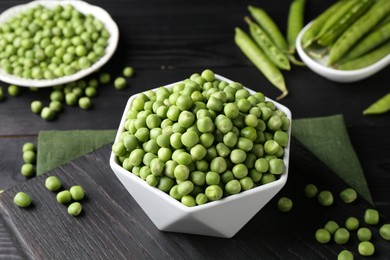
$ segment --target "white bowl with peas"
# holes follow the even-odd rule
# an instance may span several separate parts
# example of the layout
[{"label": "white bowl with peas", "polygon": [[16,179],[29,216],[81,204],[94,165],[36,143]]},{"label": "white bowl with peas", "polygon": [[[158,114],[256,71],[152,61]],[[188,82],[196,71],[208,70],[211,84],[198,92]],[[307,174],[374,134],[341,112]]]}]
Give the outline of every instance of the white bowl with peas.
[{"label": "white bowl with peas", "polygon": [[14,6],[3,12],[0,16],[0,80],[15,85],[27,87],[48,87],[76,81],[94,72],[104,65],[113,55],[117,47],[119,36],[119,31],[117,25],[108,13],[102,8],[77,0],[64,0],[60,1],[48,0],[38,0],[26,4]]},{"label": "white bowl with peas", "polygon": [[[110,158],[110,165],[115,174],[127,190],[159,230],[229,238],[233,236],[279,192],[287,181],[289,160],[291,128],[291,111],[284,106],[224,77],[214,74],[209,69],[199,74],[194,74],[188,79],[131,96],[126,105],[118,130]],[[204,89],[209,89],[210,96],[206,93],[203,99],[196,90],[188,90],[194,81],[202,82]],[[265,129],[260,122],[263,118],[267,123],[267,143],[261,133]],[[224,86],[219,92],[216,87],[211,87],[211,81]],[[153,107],[157,114],[142,111],[145,107]],[[222,113],[215,115],[215,121],[208,118],[214,110]],[[249,132],[257,126],[256,138]],[[202,100],[208,103],[204,105],[197,104],[195,100]],[[189,91],[194,102],[185,99]],[[239,100],[236,107],[231,105],[235,99]],[[239,133],[236,140],[233,135],[238,129]],[[236,94],[232,96],[221,94],[231,92]],[[253,106],[247,107],[249,100],[253,101]],[[147,131],[142,126],[142,121],[146,122]],[[241,110],[246,111],[244,121]],[[158,146],[153,153],[154,142]],[[157,119],[166,115],[166,120]],[[157,102],[164,99],[164,105]],[[235,90],[230,86],[240,86]],[[227,116],[235,118],[232,122]],[[176,107],[180,115],[175,114]],[[132,128],[138,124],[138,130]],[[152,101],[154,94],[157,101]],[[199,136],[192,136],[196,131]],[[144,138],[144,130],[148,137]],[[219,101],[213,97],[220,97]]]}]

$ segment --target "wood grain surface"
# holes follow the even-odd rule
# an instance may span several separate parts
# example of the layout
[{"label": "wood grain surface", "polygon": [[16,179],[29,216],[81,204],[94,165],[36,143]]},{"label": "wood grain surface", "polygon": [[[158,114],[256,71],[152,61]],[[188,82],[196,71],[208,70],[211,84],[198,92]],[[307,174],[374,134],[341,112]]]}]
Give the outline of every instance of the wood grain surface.
[{"label": "wood grain surface", "polygon": [[[342,249],[347,248],[357,256],[357,241],[356,232],[351,232],[351,240],[345,245],[338,245],[333,242],[324,245],[317,242],[314,237],[315,231],[331,219],[343,226],[347,217],[353,216],[358,218],[363,226],[369,227],[373,233],[377,259],[385,259],[390,251],[390,244],[378,236],[378,226],[369,226],[363,222],[364,211],[371,206],[361,198],[349,205],[343,203],[336,195],[347,186],[295,140],[292,143],[290,175],[287,184],[277,196],[267,205],[232,239],[226,239],[194,235],[164,232],[158,230],[120,183],[109,167],[110,144],[74,161],[8,190],[0,198],[0,211],[6,222],[17,238],[24,257],[34,259],[194,259],[334,259]],[[55,193],[48,191],[44,185],[45,178],[52,175],[58,176],[62,180],[64,189],[76,184],[83,186],[86,191],[86,199],[82,201],[83,211],[79,217],[73,217],[67,214],[65,206],[56,202]],[[329,207],[323,207],[315,200],[306,198],[303,194],[303,188],[306,183],[314,183],[322,190],[326,189],[335,193],[335,204]],[[12,199],[17,192],[22,190],[30,194],[34,204],[28,208],[19,208],[13,204]],[[294,206],[290,213],[282,213],[277,210],[276,203],[281,196],[287,196],[293,199]],[[385,221],[382,215],[381,224]]]}]

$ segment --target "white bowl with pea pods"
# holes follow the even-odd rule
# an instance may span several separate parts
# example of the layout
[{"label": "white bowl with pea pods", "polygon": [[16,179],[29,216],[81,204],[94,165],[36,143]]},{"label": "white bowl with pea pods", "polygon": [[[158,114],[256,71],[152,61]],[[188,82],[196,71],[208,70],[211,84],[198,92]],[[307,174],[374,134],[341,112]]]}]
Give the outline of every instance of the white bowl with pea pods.
[{"label": "white bowl with pea pods", "polygon": [[[219,237],[226,238],[231,238],[275,196],[280,191],[287,181],[290,149],[291,123],[286,132],[288,135],[288,143],[285,148],[282,160],[285,166],[285,170],[276,180],[233,195],[226,196],[219,200],[207,202],[207,203],[190,207],[183,204],[160,189],[151,186],[144,180],[122,167],[117,156],[112,152],[110,158],[110,166],[117,177],[123,185],[159,230],[163,231],[185,233]],[[115,142],[119,141],[121,135],[125,130],[126,114],[138,94],[130,97],[127,103],[122,116],[116,137]],[[291,122],[291,113],[289,109],[273,100],[266,98],[266,101],[272,101],[275,105],[276,109],[281,110]],[[232,83],[232,81],[219,75],[215,75],[215,79]],[[167,88],[171,88],[180,82],[163,86]],[[253,90],[246,88],[252,94],[256,93]]]},{"label": "white bowl with pea pods", "polygon": [[73,74],[50,79],[29,79],[20,77],[7,73],[0,67],[0,80],[10,84],[25,87],[37,87],[37,88],[54,86],[76,81],[96,71],[106,63],[107,63],[114,53],[117,47],[119,38],[119,30],[117,25],[108,12],[101,8],[79,0],[63,0],[59,1],[53,0],[36,0],[38,1],[33,1],[26,4],[18,5],[10,8],[0,14],[0,28],[1,25],[17,15],[40,5],[46,8],[51,9],[59,5],[64,6],[70,4],[78,11],[86,15],[90,14],[98,20],[103,23],[103,24],[110,35],[108,39],[108,43],[103,56],[90,66],[88,68],[82,69]]},{"label": "white bowl with pea pods", "polygon": [[321,57],[315,57],[309,53],[310,49],[305,49],[303,48],[301,39],[306,30],[308,30],[312,23],[310,23],[304,27],[299,34],[296,40],[296,48],[299,55],[302,60],[312,71],[325,78],[335,82],[345,83],[354,82],[367,78],[373,75],[386,67],[390,64],[390,54],[381,59],[373,64],[364,68],[355,70],[342,70],[333,68],[326,66],[328,59],[328,54]]}]

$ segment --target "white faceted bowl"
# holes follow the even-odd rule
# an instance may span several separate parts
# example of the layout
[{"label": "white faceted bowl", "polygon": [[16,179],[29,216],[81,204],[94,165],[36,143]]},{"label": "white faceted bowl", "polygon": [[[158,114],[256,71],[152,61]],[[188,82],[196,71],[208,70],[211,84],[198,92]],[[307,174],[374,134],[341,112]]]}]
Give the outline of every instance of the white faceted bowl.
[{"label": "white faceted bowl", "polygon": [[[287,148],[286,146],[283,159],[286,167],[285,171],[278,180],[237,194],[226,197],[220,200],[193,207],[187,207],[164,192],[156,188],[149,185],[143,180],[120,166],[114,153],[111,153],[110,160],[110,165],[115,174],[130,194],[133,197],[159,230],[164,231],[176,232],[221,237],[228,238],[232,237],[254,216],[281,190],[287,181],[288,173],[290,146],[290,139]],[[126,120],[126,113],[129,109],[132,101],[138,95],[134,95],[129,98],[119,126],[115,141],[117,141],[124,128],[124,124]],[[289,109],[273,100],[267,98],[268,101],[273,101],[278,109],[283,111],[291,121],[291,113]],[[215,75],[217,79],[232,82],[232,81],[219,75]],[[291,123],[288,131],[289,137],[291,136]],[[166,87],[173,87],[176,83],[165,86]]]},{"label": "white faceted bowl", "polygon": [[328,61],[328,54],[321,58],[314,58],[307,53],[304,49],[301,44],[301,39],[306,30],[310,27],[311,23],[310,23],[302,29],[297,38],[296,43],[297,52],[304,63],[314,72],[323,77],[327,79],[335,82],[346,83],[355,82],[369,77],[373,75],[389,65],[390,63],[390,54],[373,64],[364,68],[355,70],[341,70],[328,67],[325,65]]}]

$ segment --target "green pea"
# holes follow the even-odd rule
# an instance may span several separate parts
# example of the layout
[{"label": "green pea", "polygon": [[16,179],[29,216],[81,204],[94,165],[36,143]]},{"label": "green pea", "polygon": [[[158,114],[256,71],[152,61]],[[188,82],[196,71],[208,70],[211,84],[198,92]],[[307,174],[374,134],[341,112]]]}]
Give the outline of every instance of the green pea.
[{"label": "green pea", "polygon": [[85,193],[83,188],[81,186],[77,185],[76,186],[72,186],[69,191],[71,196],[73,200],[77,201],[81,200],[85,197]]},{"label": "green pea", "polygon": [[364,220],[367,224],[371,225],[375,225],[379,223],[379,212],[377,210],[373,209],[367,209],[365,212],[364,216]]},{"label": "green pea", "polygon": [[345,249],[341,251],[338,255],[337,260],[353,260],[354,258],[353,254],[349,251]]},{"label": "green pea", "polygon": [[31,142],[27,142],[23,144],[22,150],[23,152],[30,151],[31,151],[35,152],[36,150],[36,149],[35,145]]},{"label": "green pea", "polygon": [[338,244],[345,244],[349,241],[350,235],[349,231],[347,229],[343,228],[339,228],[334,234],[334,241]]},{"label": "green pea", "polygon": [[233,179],[226,183],[225,187],[225,191],[229,194],[236,194],[240,192],[241,190],[241,185],[239,181],[235,179]]},{"label": "green pea", "polygon": [[205,195],[207,196],[208,200],[213,201],[221,199],[223,195],[223,192],[221,187],[217,185],[209,185],[205,190]]},{"label": "green pea", "polygon": [[247,177],[248,172],[248,168],[243,164],[239,164],[235,165],[232,169],[232,172],[235,177],[235,178],[240,179],[245,177],[246,175]]},{"label": "green pea", "polygon": [[324,227],[331,235],[335,235],[333,234],[340,228],[337,222],[330,220],[332,221],[328,221],[325,225]]},{"label": "green pea", "polygon": [[46,188],[51,191],[56,191],[60,189],[62,184],[59,178],[55,176],[48,176],[50,177],[46,178],[45,183]]},{"label": "green pea", "polygon": [[346,228],[351,231],[356,230],[359,228],[359,221],[357,218],[353,217],[350,217],[346,220],[345,224]]},{"label": "green pea", "polygon": [[67,211],[69,215],[74,216],[78,216],[82,211],[82,205],[78,202],[75,202],[71,203],[68,207]]},{"label": "green pea", "polygon": [[31,205],[32,201],[30,197],[27,193],[23,192],[18,192],[14,197],[14,202],[17,206],[25,208]]},{"label": "green pea", "polygon": [[208,202],[208,200],[207,196],[203,193],[199,193],[199,195],[198,193],[195,200],[196,202],[196,204],[201,205],[202,205]]},{"label": "green pea", "polygon": [[127,84],[127,83],[126,79],[122,77],[119,77],[115,79],[114,83],[115,89],[120,90],[126,88]]},{"label": "green pea", "polygon": [[370,229],[363,227],[361,228],[359,228],[359,230],[357,232],[358,239],[361,241],[369,241],[371,239],[372,235],[371,231],[370,230]]},{"label": "green pea", "polygon": [[99,76],[99,82],[102,84],[106,84],[110,83],[111,79],[111,77],[109,73],[101,73]]},{"label": "green pea", "polygon": [[23,152],[23,159],[25,163],[30,164],[34,164],[36,161],[36,155],[35,151],[30,150],[26,150],[28,151]]},{"label": "green pea", "polygon": [[359,243],[358,248],[359,254],[363,256],[370,256],[374,254],[375,252],[375,248],[373,244],[371,242],[367,241],[363,241]]},{"label": "green pea", "polygon": [[157,188],[165,192],[169,192],[169,191],[174,184],[174,182],[171,178],[164,176],[163,175],[160,179],[159,184],[158,182]]},{"label": "green pea", "polygon": [[261,181],[261,184],[267,184],[272,182],[276,180],[276,178],[274,174],[272,174],[266,173],[268,174],[263,174],[263,175],[260,181]]},{"label": "green pea", "polygon": [[305,195],[309,198],[313,198],[317,196],[318,192],[318,188],[313,184],[307,184],[304,189],[304,191]]},{"label": "green pea", "polygon": [[329,232],[325,229],[318,229],[315,234],[316,240],[320,243],[324,244],[329,242],[331,238],[331,236]]},{"label": "green pea", "polygon": [[68,190],[64,190],[60,192],[56,195],[56,198],[58,202],[58,203],[65,204],[69,203],[72,199],[71,194]]},{"label": "green pea", "polygon": [[329,191],[322,191],[318,193],[317,198],[319,203],[324,206],[330,206],[332,205],[334,201],[333,194]]},{"label": "green pea", "polygon": [[286,197],[282,197],[278,199],[277,206],[279,210],[279,211],[283,212],[287,212],[291,211],[292,207],[293,207],[293,203],[291,199]]},{"label": "green pea", "polygon": [[43,108],[43,105],[41,101],[36,100],[32,102],[30,106],[32,112],[36,114],[42,113],[41,112]]},{"label": "green pea", "polygon": [[381,237],[386,240],[390,240],[390,224],[384,224],[384,226],[383,224],[379,230],[379,232]]},{"label": "green pea", "polygon": [[186,180],[182,182],[178,185],[178,190],[179,194],[184,195],[182,196],[190,194],[193,190],[194,189],[194,185],[190,180]]},{"label": "green pea", "polygon": [[196,206],[196,202],[194,198],[192,196],[188,195],[184,195],[181,199],[181,203],[186,206],[191,207]]},{"label": "green pea", "polygon": [[27,164],[23,164],[21,168],[21,174],[26,177],[30,177],[34,175],[35,174],[35,170],[34,165],[30,163],[25,163]]},{"label": "green pea", "polygon": [[11,96],[19,96],[21,91],[20,87],[19,87],[15,85],[9,85],[8,88],[8,94]]},{"label": "green pea", "polygon": [[340,195],[340,199],[345,203],[351,203],[356,200],[357,196],[357,194],[355,190],[351,188],[348,188],[341,191]]},{"label": "green pea", "polygon": [[273,159],[269,160],[269,172],[272,174],[280,174],[284,173],[285,169],[285,167],[284,163],[282,159]]},{"label": "green pea", "polygon": [[128,66],[124,68],[123,71],[123,75],[126,77],[132,77],[134,74],[134,68],[129,66]]}]

